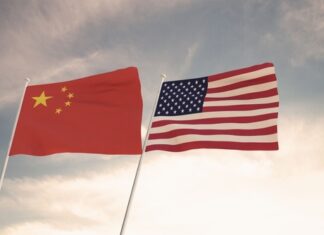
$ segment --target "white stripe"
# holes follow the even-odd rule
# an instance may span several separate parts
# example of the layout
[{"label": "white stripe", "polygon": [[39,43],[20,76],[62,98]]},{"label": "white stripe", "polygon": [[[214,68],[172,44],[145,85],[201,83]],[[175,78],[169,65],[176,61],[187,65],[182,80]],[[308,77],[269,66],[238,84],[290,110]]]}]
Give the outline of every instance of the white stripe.
[{"label": "white stripe", "polygon": [[239,105],[243,105],[260,104],[264,104],[276,102],[279,102],[279,97],[280,96],[276,95],[275,96],[263,98],[254,99],[246,100],[233,100],[215,101],[204,101],[204,107],[221,106]]},{"label": "white stripe", "polygon": [[258,122],[246,123],[229,123],[207,124],[169,124],[164,126],[156,127],[151,127],[150,132],[150,134],[157,133],[162,133],[170,131],[177,129],[186,129],[207,130],[214,130],[212,129],[218,130],[239,129],[245,129],[243,130],[252,129],[256,129],[269,127],[277,125],[277,118],[273,118],[275,119],[271,119],[263,121]]},{"label": "white stripe", "polygon": [[268,67],[255,71],[238,75],[211,82],[208,83],[208,88],[213,88],[220,87],[232,84],[239,82],[253,79],[264,76],[272,74],[275,74],[275,70],[274,67]]},{"label": "white stripe", "polygon": [[270,82],[262,84],[254,85],[246,87],[235,89],[229,91],[213,93],[207,93],[206,97],[211,98],[215,98],[228,97],[246,94],[248,93],[265,91],[270,89],[277,88],[277,81],[273,81],[271,82]]},{"label": "white stripe", "polygon": [[276,108],[269,108],[253,110],[239,111],[225,111],[205,112],[192,114],[175,116],[160,116],[154,117],[153,122],[157,121],[166,120],[193,120],[210,118],[227,117],[240,117],[253,116],[272,113],[277,113],[278,111],[278,107],[274,107]]},{"label": "white stripe", "polygon": [[222,141],[241,142],[246,143],[250,142],[250,143],[254,142],[258,143],[277,142],[277,134],[270,134],[272,135],[254,136],[244,136],[222,135],[184,135],[171,138],[167,139],[156,139],[148,140],[148,146],[150,145],[161,144],[174,145],[197,141]]}]

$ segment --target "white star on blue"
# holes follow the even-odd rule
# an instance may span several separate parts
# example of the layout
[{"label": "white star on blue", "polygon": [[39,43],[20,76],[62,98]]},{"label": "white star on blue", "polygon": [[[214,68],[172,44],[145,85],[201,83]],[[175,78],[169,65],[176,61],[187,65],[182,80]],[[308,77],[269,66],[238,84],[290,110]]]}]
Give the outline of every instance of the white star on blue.
[{"label": "white star on blue", "polygon": [[[206,76],[202,78],[190,79],[185,80],[177,81],[164,82],[160,94],[158,102],[156,111],[155,112],[155,116],[172,116],[183,115],[202,112],[203,101],[206,95],[208,81]],[[177,90],[172,90],[173,87]],[[178,112],[175,110],[181,110]]]}]

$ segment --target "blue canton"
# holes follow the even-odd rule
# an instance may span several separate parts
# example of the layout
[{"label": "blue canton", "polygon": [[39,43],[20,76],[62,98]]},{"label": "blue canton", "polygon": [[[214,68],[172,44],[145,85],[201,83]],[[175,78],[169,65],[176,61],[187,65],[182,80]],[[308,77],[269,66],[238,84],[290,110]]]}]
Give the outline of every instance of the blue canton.
[{"label": "blue canton", "polygon": [[173,81],[164,82],[162,86],[157,106],[155,113],[155,116],[172,116],[183,115],[202,112],[203,104],[205,96],[206,96],[208,79],[207,77],[202,77],[204,78],[199,78],[183,80]]}]

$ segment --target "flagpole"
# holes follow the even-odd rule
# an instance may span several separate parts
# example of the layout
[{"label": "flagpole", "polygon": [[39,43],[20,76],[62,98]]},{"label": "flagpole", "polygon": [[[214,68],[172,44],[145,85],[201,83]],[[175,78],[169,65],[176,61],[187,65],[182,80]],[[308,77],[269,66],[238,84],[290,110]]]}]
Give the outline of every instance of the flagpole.
[{"label": "flagpole", "polygon": [[151,127],[152,121],[158,100],[158,99],[162,86],[163,83],[166,78],[166,76],[165,74],[161,74],[161,83],[159,89],[158,95],[156,97],[151,116],[149,122],[148,130],[147,130],[145,139],[143,145],[143,151],[140,157],[135,175],[133,183],[131,190],[130,196],[128,201],[125,214],[123,220],[120,232],[120,235],[122,235],[124,234],[124,230],[127,222],[129,212],[131,203],[132,203],[134,193],[137,183],[142,163],[143,157],[145,153],[146,144],[148,139],[149,133]]},{"label": "flagpole", "polygon": [[4,164],[1,175],[0,182],[0,192],[2,187],[5,175],[6,170],[7,168],[9,157],[9,155],[12,143],[18,120],[18,119],[20,112],[23,101],[27,87],[30,81],[30,79],[29,78],[25,78],[25,84],[22,97],[21,98],[18,109],[15,120],[9,144],[7,151],[7,152]]}]

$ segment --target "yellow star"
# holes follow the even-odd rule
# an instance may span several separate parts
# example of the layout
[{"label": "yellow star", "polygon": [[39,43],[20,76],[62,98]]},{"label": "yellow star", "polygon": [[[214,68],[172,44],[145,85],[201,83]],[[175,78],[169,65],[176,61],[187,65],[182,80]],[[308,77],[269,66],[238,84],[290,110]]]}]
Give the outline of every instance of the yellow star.
[{"label": "yellow star", "polygon": [[67,106],[71,106],[71,103],[73,102],[68,101],[66,102],[65,103],[66,108]]},{"label": "yellow star", "polygon": [[74,97],[74,94],[72,93],[70,93],[66,96],[70,99]]},{"label": "yellow star", "polygon": [[61,91],[64,92],[68,90],[67,87],[65,87],[65,86],[61,88]]},{"label": "yellow star", "polygon": [[41,104],[46,107],[47,107],[47,102],[46,104],[47,99],[51,99],[53,97],[51,96],[46,96],[44,91],[43,91],[40,96],[36,97],[33,97],[31,98],[35,100],[34,107],[33,105],[34,108],[38,106],[40,104]]},{"label": "yellow star", "polygon": [[55,112],[56,114],[60,114],[62,111],[62,109],[61,108],[57,108]]}]

